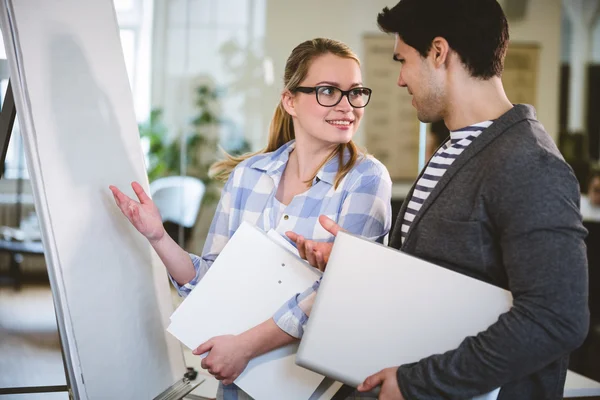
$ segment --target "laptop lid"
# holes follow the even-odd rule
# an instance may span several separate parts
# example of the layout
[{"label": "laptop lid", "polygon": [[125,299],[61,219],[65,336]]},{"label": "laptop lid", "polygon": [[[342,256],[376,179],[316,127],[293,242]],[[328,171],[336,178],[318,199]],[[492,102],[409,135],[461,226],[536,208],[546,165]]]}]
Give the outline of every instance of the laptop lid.
[{"label": "laptop lid", "polygon": [[355,387],[367,377],[387,367],[415,362],[425,357],[456,348],[464,338],[485,330],[498,319],[499,315],[509,310],[512,304],[511,292],[438,266],[394,249],[341,231],[337,237],[297,354],[296,364]]}]

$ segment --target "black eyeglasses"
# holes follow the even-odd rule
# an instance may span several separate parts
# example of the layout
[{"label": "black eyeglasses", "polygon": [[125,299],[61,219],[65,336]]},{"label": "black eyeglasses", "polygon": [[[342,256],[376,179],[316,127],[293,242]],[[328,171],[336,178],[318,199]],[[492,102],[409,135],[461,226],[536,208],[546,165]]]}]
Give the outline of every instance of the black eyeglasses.
[{"label": "black eyeglasses", "polygon": [[315,92],[317,101],[321,106],[328,107],[336,106],[342,100],[343,96],[346,96],[351,106],[355,108],[365,108],[369,101],[372,91],[371,89],[363,87],[356,87],[346,91],[344,91],[334,86],[317,86],[313,87],[298,87],[292,91],[296,92],[309,93]]}]

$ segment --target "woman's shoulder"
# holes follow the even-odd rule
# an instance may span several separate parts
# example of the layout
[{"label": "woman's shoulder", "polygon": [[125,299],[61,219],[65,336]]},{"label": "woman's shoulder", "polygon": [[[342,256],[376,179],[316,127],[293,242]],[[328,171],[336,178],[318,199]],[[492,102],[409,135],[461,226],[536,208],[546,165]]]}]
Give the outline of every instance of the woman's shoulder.
[{"label": "woman's shoulder", "polygon": [[260,152],[252,155],[248,157],[238,164],[236,167],[242,170],[245,169],[252,169],[265,171],[276,166],[276,164],[282,161],[282,158],[288,158],[282,153],[289,152],[289,147],[293,144],[293,140],[281,146],[277,149],[273,151],[267,152]]},{"label": "woman's shoulder", "polygon": [[374,188],[388,188],[384,191],[391,191],[392,183],[388,170],[380,161],[371,155],[360,153],[356,162],[344,179],[342,190],[349,192],[367,190],[371,190]]},{"label": "woman's shoulder", "polygon": [[355,176],[376,176],[386,180],[390,180],[389,172],[383,163],[370,154],[361,153],[355,165],[351,170],[351,174]]},{"label": "woman's shoulder", "polygon": [[257,153],[259,154],[254,154],[250,156],[242,161],[236,166],[234,170],[238,169],[242,170],[248,168],[252,168],[255,164],[259,164],[270,157],[270,153]]},{"label": "woman's shoulder", "polygon": [[251,155],[243,160],[235,166],[230,175],[229,179],[232,183],[234,187],[252,185],[259,181],[263,175],[275,167],[273,156],[274,152],[269,152],[267,153],[259,153]]}]

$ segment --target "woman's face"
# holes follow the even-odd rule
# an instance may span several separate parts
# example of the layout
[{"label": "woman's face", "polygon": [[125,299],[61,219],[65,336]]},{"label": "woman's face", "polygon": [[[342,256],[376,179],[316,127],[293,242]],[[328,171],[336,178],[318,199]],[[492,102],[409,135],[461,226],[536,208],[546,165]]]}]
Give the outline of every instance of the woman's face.
[{"label": "woman's face", "polygon": [[[283,101],[284,105],[293,118],[296,137],[315,142],[319,142],[327,146],[334,144],[348,143],[353,137],[358,128],[364,112],[364,108],[356,108],[351,105],[347,96],[343,96],[340,102],[336,106],[328,107],[319,104],[315,92],[308,93],[296,92],[292,94],[284,94]],[[326,54],[313,59],[306,77],[298,86],[303,87],[330,86],[346,91],[362,86],[362,77],[359,65],[355,60],[341,57],[331,54]],[[339,98],[336,89],[320,89],[319,102],[326,104],[332,104]],[[360,105],[362,91],[350,92],[353,104]]]}]

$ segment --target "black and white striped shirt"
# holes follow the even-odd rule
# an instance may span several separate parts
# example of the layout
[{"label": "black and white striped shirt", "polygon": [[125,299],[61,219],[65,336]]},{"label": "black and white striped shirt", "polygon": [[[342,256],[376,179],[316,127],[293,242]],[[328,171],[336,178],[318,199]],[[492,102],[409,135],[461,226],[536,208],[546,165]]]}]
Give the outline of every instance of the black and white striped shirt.
[{"label": "black and white striped shirt", "polygon": [[445,143],[436,153],[431,159],[427,165],[423,174],[416,184],[413,194],[407,206],[404,216],[401,228],[401,233],[402,243],[405,240],[412,222],[424,203],[439,181],[449,167],[472,141],[476,138],[488,127],[494,122],[492,121],[486,121],[463,128],[459,130],[450,132],[450,140]]}]

